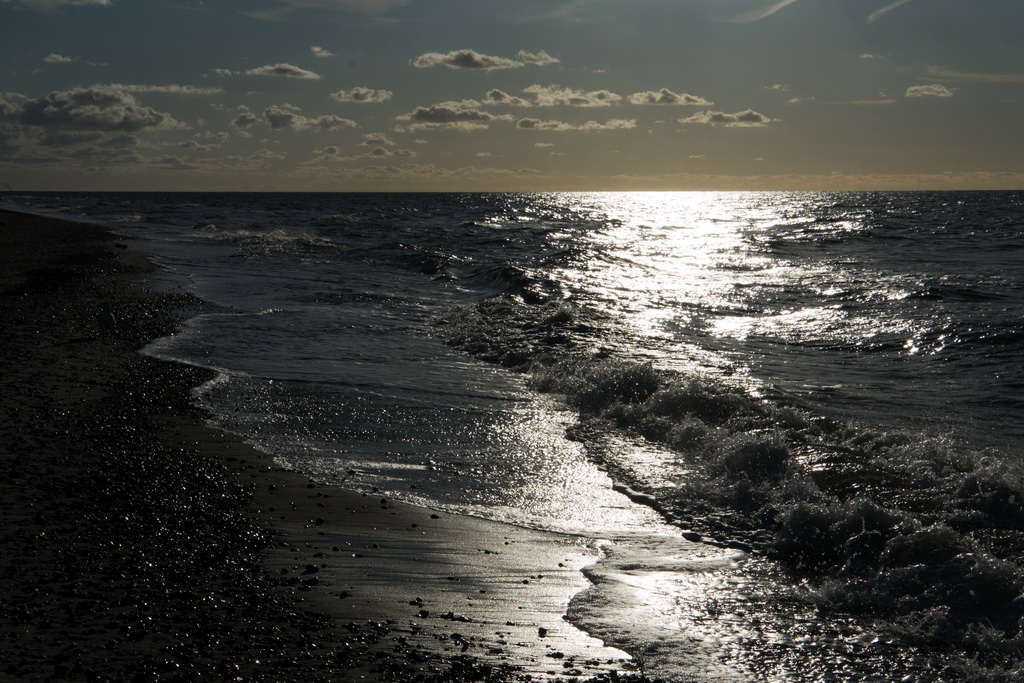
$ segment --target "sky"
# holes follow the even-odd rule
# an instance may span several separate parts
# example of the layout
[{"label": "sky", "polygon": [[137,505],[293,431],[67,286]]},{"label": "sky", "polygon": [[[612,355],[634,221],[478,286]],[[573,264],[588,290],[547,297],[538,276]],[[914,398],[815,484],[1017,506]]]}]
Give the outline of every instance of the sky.
[{"label": "sky", "polygon": [[453,191],[1024,189],[1024,1],[1005,0],[0,0],[0,190]]}]

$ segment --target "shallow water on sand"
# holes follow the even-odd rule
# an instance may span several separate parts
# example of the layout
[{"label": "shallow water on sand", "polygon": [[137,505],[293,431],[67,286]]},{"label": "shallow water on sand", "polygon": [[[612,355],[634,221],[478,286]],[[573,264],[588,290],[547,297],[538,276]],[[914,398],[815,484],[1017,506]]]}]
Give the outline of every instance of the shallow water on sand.
[{"label": "shallow water on sand", "polygon": [[[136,240],[210,306],[175,335],[152,344],[148,353],[214,368],[220,375],[198,394],[220,424],[322,481],[518,524],[611,539],[609,554],[589,572],[596,585],[573,602],[572,619],[644,656],[661,675],[798,681],[846,679],[998,679],[1024,662],[1019,644],[1024,584],[1024,484],[1019,451],[1024,363],[1024,195],[1011,193],[611,193],[454,195],[28,195],[6,198],[19,206],[110,223]],[[704,545],[680,544],[679,528],[699,535]]]}]

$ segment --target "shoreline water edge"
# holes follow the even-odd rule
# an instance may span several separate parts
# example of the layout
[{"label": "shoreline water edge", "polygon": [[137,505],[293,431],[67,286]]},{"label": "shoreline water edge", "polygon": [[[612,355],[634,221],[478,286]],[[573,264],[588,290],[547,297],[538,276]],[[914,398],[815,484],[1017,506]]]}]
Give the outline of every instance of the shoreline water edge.
[{"label": "shoreline water edge", "polygon": [[[0,313],[4,317],[0,437],[0,567],[5,616],[0,622],[0,679],[21,681],[230,680],[263,681],[391,681],[646,680],[628,655],[585,634],[563,619],[572,597],[589,586],[581,571],[599,555],[589,539],[543,532],[396,503],[385,498],[316,484],[303,475],[282,469],[239,438],[207,426],[205,414],[190,400],[191,390],[211,377],[209,371],[146,357],[137,351],[150,340],[173,333],[181,311],[203,305],[189,294],[150,292],[139,282],[151,263],[101,227],[12,212],[0,212]],[[95,315],[109,302],[117,325],[102,325]]]},{"label": "shoreline water edge", "polygon": [[0,219],[0,552],[0,680],[531,681],[965,681],[991,683],[1020,680],[1024,665],[1024,470],[1019,450],[1024,327],[1023,195],[1019,193],[149,193],[5,194]]}]

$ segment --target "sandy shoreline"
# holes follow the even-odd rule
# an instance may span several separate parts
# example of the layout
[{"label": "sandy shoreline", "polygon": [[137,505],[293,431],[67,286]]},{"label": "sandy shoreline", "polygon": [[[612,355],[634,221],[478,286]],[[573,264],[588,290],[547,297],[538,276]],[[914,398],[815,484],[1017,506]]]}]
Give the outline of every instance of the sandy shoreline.
[{"label": "sandy shoreline", "polygon": [[[175,311],[193,304],[185,294],[152,294],[137,283],[146,259],[97,227],[0,212],[0,313],[6,321],[0,353],[0,567],[5,618],[0,623],[0,680],[368,680],[519,680],[556,677],[623,678],[632,667],[624,653],[604,646],[562,620],[570,597],[588,585],[579,570],[594,556],[580,539],[440,513],[335,488],[315,486],[303,476],[282,470],[239,439],[205,426],[205,416],[189,403],[189,390],[209,378],[205,371],[158,361],[134,352],[148,340],[174,331]],[[94,314],[108,300],[119,323],[114,332],[99,327]]]}]

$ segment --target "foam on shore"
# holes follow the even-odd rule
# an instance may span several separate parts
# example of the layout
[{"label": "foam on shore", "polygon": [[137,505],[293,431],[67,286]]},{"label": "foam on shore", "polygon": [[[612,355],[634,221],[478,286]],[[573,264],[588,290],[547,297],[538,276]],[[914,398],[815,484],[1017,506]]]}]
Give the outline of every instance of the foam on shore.
[{"label": "foam on shore", "polygon": [[[570,598],[587,585],[579,570],[597,556],[587,541],[403,505],[344,490],[313,485],[304,476],[277,468],[269,458],[232,436],[210,428],[188,398],[190,389],[209,378],[206,371],[144,357],[134,351],[157,336],[173,333],[176,310],[196,303],[183,294],[150,294],[137,282],[146,260],[97,227],[0,212],[0,313],[5,319],[0,440],[0,570],[11,618],[0,624],[2,674],[17,680],[114,680],[166,676],[239,676],[246,680],[336,680],[355,671],[393,681],[453,674],[448,680],[518,680],[524,677],[603,676],[632,668],[625,653],[605,646],[562,620]],[[114,331],[99,327],[94,315],[109,300],[118,323]]]}]

